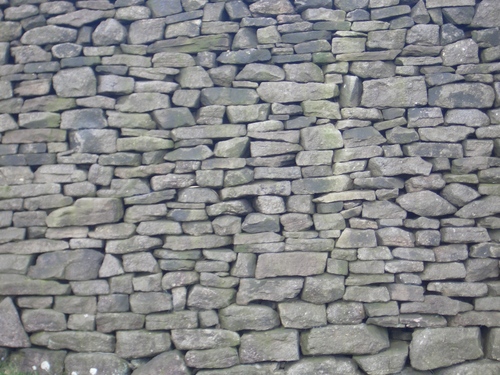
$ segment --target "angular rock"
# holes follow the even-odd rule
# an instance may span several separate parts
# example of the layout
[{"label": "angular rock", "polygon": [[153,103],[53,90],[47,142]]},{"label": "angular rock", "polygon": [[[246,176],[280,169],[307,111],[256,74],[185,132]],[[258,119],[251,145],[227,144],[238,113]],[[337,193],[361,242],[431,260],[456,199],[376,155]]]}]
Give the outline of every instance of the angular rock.
[{"label": "angular rock", "polygon": [[30,341],[25,331],[15,307],[10,297],[6,297],[0,304],[0,328],[2,332],[0,339],[0,345],[6,347],[15,348],[30,347],[31,345]]},{"label": "angular rock", "polygon": [[483,355],[483,351],[481,341],[481,336],[479,328],[439,328],[418,330],[413,333],[413,337],[410,346],[410,358],[412,366],[419,370],[432,370],[436,368],[449,366],[469,360],[477,359]]},{"label": "angular rock", "polygon": [[57,26],[50,25],[46,26],[38,27],[34,28],[25,32],[21,38],[21,43],[28,45],[32,44],[37,45],[53,44],[69,42],[75,42],[77,38],[77,30],[70,28],[61,27]]},{"label": "angular rock", "polygon": [[404,209],[420,216],[428,217],[443,216],[455,213],[457,209],[447,201],[432,191],[418,191],[420,192],[409,193],[401,196],[396,199],[396,202]]},{"label": "angular rock", "polygon": [[143,364],[133,371],[132,375],[153,375],[158,374],[166,370],[170,371],[174,374],[179,375],[190,375],[190,371],[186,364],[182,353],[176,350],[172,351],[168,351],[160,354],[151,359],[147,363]]},{"label": "angular rock", "polygon": [[[472,27],[486,28],[491,27],[499,27],[500,23],[498,19],[495,15],[500,9],[499,4],[493,0],[485,0],[479,4],[472,21],[471,24]],[[474,4],[466,4],[470,5],[474,6]]]},{"label": "angular rock", "polygon": [[386,374],[397,373],[403,369],[407,360],[408,354],[408,344],[403,341],[392,341],[390,348],[374,355],[354,356],[353,358],[356,362],[366,373],[371,375],[380,374]]},{"label": "angular rock", "polygon": [[487,197],[477,200],[467,204],[460,209],[455,215],[462,218],[479,218],[496,215],[500,210],[500,197],[496,196],[487,196]]},{"label": "angular rock", "polygon": [[217,349],[196,350],[188,351],[185,356],[186,364],[191,367],[198,368],[218,368],[218,369],[231,367],[240,363],[237,350],[233,348],[215,348]]},{"label": "angular rock", "polygon": [[171,346],[170,335],[165,332],[151,332],[143,330],[133,330],[129,331],[120,331],[116,332],[116,355],[122,358],[138,358],[155,355],[163,352],[169,350]]},{"label": "angular rock", "polygon": [[429,175],[433,166],[418,156],[417,157],[401,158],[388,158],[378,157],[370,159],[368,165],[368,169],[372,172],[372,176],[394,176],[404,174],[421,175]]}]

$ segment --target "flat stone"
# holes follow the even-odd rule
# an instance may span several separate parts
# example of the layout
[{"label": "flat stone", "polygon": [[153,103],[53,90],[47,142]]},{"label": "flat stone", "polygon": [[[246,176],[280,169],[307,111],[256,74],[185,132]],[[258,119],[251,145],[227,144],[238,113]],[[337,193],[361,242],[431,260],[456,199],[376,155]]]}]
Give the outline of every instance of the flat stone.
[{"label": "flat stone", "polygon": [[413,367],[420,370],[432,370],[436,368],[449,366],[469,360],[477,359],[483,355],[479,328],[433,328],[414,331],[410,347],[410,360]]},{"label": "flat stone", "polygon": [[496,196],[487,196],[487,197],[471,202],[467,204],[459,210],[456,214],[458,217],[465,218],[480,218],[494,215],[499,212],[500,208],[500,197]]},{"label": "flat stone", "polygon": [[340,357],[323,357],[320,356],[312,358],[304,358],[294,363],[287,367],[287,375],[316,374],[323,372],[333,375],[358,375],[359,371],[354,361],[348,358]]},{"label": "flat stone", "polygon": [[[356,325],[333,325],[325,327],[313,328],[309,331],[301,334],[300,342],[302,352],[307,355],[325,355],[346,354],[350,355],[363,354],[373,354],[390,347],[387,331],[383,328],[362,324]],[[345,341],[337,339],[340,337],[347,337],[351,338]]]},{"label": "flat stone", "polygon": [[460,364],[442,369],[436,372],[437,375],[450,375],[462,373],[476,373],[481,374],[490,372],[493,374],[500,370],[500,366],[498,362],[487,359],[481,359],[483,360],[474,361],[463,364]]},{"label": "flat stone", "polygon": [[295,298],[300,292],[304,282],[302,278],[282,278],[258,280],[245,278],[240,280],[240,286],[237,295],[237,303],[241,305],[245,305],[254,300],[266,300],[279,302],[289,298]]},{"label": "flat stone", "polygon": [[395,107],[411,107],[427,104],[427,95],[425,82],[423,78],[417,77],[412,77],[408,78],[390,78],[375,80],[371,80],[363,82],[363,93],[361,101],[361,105],[367,107],[376,107],[380,108]]},{"label": "flat stone", "polygon": [[338,95],[338,87],[335,85],[319,83],[306,83],[284,82],[262,82],[257,89],[257,93],[264,102],[275,103],[301,102],[307,100],[314,100],[329,99],[337,95]]},{"label": "flat stone", "polygon": [[240,361],[243,363],[252,363],[268,361],[295,361],[299,359],[298,331],[291,329],[277,329],[268,331],[247,333],[241,336],[241,344],[239,349]]},{"label": "flat stone", "polygon": [[256,278],[261,278],[281,276],[308,276],[322,273],[325,270],[327,254],[323,253],[317,253],[291,252],[289,253],[263,254],[258,257],[256,272]]},{"label": "flat stone", "polygon": [[40,365],[48,363],[50,366],[50,371],[54,373],[62,373],[64,369],[64,363],[67,352],[65,351],[55,351],[43,349],[25,348],[10,354],[9,361],[19,371],[27,372],[32,371],[34,366],[38,369]]},{"label": "flat stone", "polygon": [[228,289],[207,287],[198,285],[195,285],[188,295],[187,305],[195,308],[204,309],[220,309],[231,305],[234,301],[236,293],[235,289]]},{"label": "flat stone", "polygon": [[17,295],[59,295],[68,294],[71,288],[70,285],[48,280],[34,280],[23,275],[9,274],[0,275],[0,291],[4,295],[8,295],[12,296]]},{"label": "flat stone", "polygon": [[69,42],[75,42],[77,37],[77,30],[69,28],[50,25],[46,26],[39,27],[26,31],[21,38],[21,42],[28,45],[31,44],[36,45],[55,44]]},{"label": "flat stone", "polygon": [[494,101],[494,91],[490,86],[480,83],[457,83],[433,87],[429,89],[429,105],[452,109],[455,108],[488,108],[492,106]]},{"label": "flat stone", "polygon": [[378,157],[370,159],[368,164],[368,168],[372,173],[373,176],[394,176],[402,174],[423,175],[429,175],[433,166],[418,156],[417,157],[401,158],[388,158]]},{"label": "flat stone", "polygon": [[185,362],[184,357],[182,353],[176,350],[172,351],[168,351],[160,354],[156,356],[147,362],[141,365],[135,370],[133,371],[132,375],[154,375],[159,373],[165,369],[168,369],[174,373],[180,375],[189,375],[190,371]]},{"label": "flat stone", "polygon": [[123,217],[123,207],[119,200],[112,198],[82,198],[74,202],[73,206],[61,208],[52,212],[47,218],[47,225],[50,227],[63,227],[70,226],[91,225],[116,222]]},{"label": "flat stone", "polygon": [[116,355],[122,358],[138,358],[155,355],[161,353],[170,349],[171,343],[169,334],[165,332],[151,332],[143,330],[132,330],[128,331],[118,331],[116,334]]},{"label": "flat stone", "polygon": [[198,350],[219,348],[226,347],[234,347],[240,345],[240,337],[236,332],[220,329],[176,329],[172,331],[172,340],[176,348],[180,350]]},{"label": "flat stone", "polygon": [[250,330],[268,330],[276,327],[280,325],[279,317],[275,310],[269,307],[262,305],[251,305],[247,306],[231,305],[223,309],[219,310],[219,316],[221,328],[233,331]]},{"label": "flat stone", "polygon": [[113,372],[117,375],[129,375],[129,369],[126,361],[113,354],[107,353],[71,353],[66,356],[64,363],[65,369],[70,372],[83,373],[89,373],[96,368],[100,372],[104,373]]}]

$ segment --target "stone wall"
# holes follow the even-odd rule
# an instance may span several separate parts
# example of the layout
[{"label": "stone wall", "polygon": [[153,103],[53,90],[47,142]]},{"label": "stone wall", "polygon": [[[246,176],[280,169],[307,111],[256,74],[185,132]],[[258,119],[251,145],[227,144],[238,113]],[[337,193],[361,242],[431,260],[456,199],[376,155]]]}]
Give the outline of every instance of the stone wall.
[{"label": "stone wall", "polygon": [[496,0],[150,0],[82,1],[0,0],[0,354],[24,370],[44,374],[225,375],[500,374],[500,70],[500,2]]}]

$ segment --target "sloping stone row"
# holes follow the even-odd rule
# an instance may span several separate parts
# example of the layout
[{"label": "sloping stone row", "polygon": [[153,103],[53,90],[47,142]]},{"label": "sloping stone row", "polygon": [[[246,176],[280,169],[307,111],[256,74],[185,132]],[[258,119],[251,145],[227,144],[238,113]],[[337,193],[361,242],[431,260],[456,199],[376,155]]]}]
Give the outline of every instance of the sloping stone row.
[{"label": "sloping stone row", "polygon": [[500,3],[496,0],[244,0],[86,0],[82,1],[0,0],[0,355],[25,371],[41,374],[134,374],[264,375],[339,374],[346,375],[500,373],[500,34]]}]

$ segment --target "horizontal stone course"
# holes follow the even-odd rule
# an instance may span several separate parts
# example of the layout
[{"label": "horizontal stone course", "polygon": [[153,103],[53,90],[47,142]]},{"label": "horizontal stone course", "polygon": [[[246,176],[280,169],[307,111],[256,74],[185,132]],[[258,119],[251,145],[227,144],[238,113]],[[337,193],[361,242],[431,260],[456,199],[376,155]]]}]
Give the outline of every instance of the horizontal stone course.
[{"label": "horizontal stone course", "polygon": [[500,141],[500,6],[497,0],[194,0],[0,1],[0,333],[0,354],[23,372],[143,375],[163,373],[213,375],[327,374],[499,373],[498,359],[500,226]]}]

